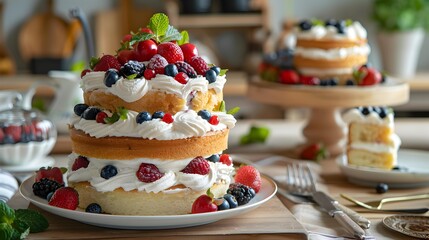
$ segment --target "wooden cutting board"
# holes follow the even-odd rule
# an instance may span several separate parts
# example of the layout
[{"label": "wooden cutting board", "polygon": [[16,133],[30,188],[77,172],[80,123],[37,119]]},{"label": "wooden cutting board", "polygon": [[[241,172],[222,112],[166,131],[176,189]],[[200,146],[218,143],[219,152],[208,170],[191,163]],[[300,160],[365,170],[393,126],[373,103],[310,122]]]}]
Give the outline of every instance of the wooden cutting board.
[{"label": "wooden cutting board", "polygon": [[19,37],[18,37],[20,53],[24,60],[28,60],[32,58],[43,57],[48,57],[57,58],[61,57],[69,31],[69,25],[65,20],[54,13],[53,4],[54,4],[53,0],[47,0],[47,11],[42,13],[37,14],[31,17],[28,21],[24,23],[19,33]]}]

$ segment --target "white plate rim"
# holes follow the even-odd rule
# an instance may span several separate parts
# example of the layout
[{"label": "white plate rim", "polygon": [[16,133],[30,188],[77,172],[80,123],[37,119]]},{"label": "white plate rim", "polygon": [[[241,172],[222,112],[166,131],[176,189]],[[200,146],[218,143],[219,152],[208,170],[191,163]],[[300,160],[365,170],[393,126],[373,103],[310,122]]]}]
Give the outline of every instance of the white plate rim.
[{"label": "white plate rim", "polygon": [[412,218],[419,219],[424,219],[427,221],[429,221],[429,216],[419,215],[412,215],[403,214],[399,215],[395,215],[389,216],[384,217],[382,221],[384,225],[390,229],[403,234],[414,237],[421,238],[427,238],[429,235],[429,231],[428,233],[424,233],[425,236],[424,237],[421,233],[419,236],[419,232],[415,232],[411,230],[406,230],[398,228],[390,224],[390,221],[394,221],[394,219]]},{"label": "white plate rim", "polygon": [[261,175],[262,181],[262,187],[256,196],[248,204],[232,209],[207,213],[193,214],[177,215],[155,216],[136,216],[118,215],[100,214],[88,213],[81,210],[72,210],[64,209],[48,205],[46,200],[38,197],[33,194],[31,188],[34,177],[30,177],[22,183],[19,189],[22,196],[38,207],[53,214],[91,225],[102,227],[121,229],[168,229],[179,228],[203,225],[241,214],[257,208],[272,198],[277,193],[277,186],[273,180],[265,175]]},{"label": "white plate rim", "polygon": [[[347,160],[345,155],[341,155],[337,157],[336,162],[342,172],[350,181],[359,185],[368,186],[374,186],[379,183],[382,182],[389,184],[389,187],[399,188],[414,187],[419,187],[429,185],[429,172],[423,172],[409,171],[405,172],[401,171],[392,171],[373,168],[358,166],[352,166],[347,164]],[[400,149],[397,155],[415,154],[419,155],[420,154],[427,155],[429,158],[429,152],[421,150],[407,149]]]}]

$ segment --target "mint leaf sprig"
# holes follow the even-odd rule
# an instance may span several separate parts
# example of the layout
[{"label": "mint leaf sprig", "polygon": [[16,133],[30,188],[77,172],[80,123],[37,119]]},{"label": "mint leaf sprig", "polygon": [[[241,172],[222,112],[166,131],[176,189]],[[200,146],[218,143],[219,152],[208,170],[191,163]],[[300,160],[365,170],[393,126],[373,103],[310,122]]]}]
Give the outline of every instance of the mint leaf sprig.
[{"label": "mint leaf sprig", "polygon": [[270,134],[270,129],[266,127],[260,126],[251,126],[251,127],[248,133],[240,137],[240,144],[243,145],[257,143],[265,143],[268,138]]},{"label": "mint leaf sprig", "polygon": [[218,111],[233,115],[239,112],[240,108],[241,107],[235,107],[227,111],[226,109],[226,105],[225,101],[221,101],[221,102],[219,106]]},{"label": "mint leaf sprig", "polygon": [[19,209],[15,211],[14,209],[10,208],[7,204],[0,200],[0,239],[25,239],[29,233],[34,233],[41,232],[45,230],[49,227],[49,224],[45,217],[37,211],[29,209]]},{"label": "mint leaf sprig", "polygon": [[117,110],[117,112],[113,113],[111,117],[107,117],[105,118],[105,122],[109,124],[112,124],[120,120],[124,120],[128,119],[127,113],[128,115],[128,111],[127,109],[123,107],[119,107]]}]

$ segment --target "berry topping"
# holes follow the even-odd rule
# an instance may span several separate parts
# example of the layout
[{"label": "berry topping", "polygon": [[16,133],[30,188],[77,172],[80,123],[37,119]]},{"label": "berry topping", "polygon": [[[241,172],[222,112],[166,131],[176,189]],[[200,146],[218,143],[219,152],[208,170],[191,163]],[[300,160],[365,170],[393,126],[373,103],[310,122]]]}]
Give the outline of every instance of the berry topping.
[{"label": "berry topping", "polygon": [[154,41],[149,39],[147,40],[145,40],[138,43],[135,49],[137,57],[137,60],[141,62],[145,61],[149,61],[156,53],[157,55],[158,47]]},{"label": "berry topping", "polygon": [[200,156],[195,158],[182,170],[183,173],[192,174],[197,174],[204,175],[208,174],[210,170],[210,166],[207,160]]},{"label": "berry topping", "polygon": [[179,62],[181,61],[175,63],[179,72],[181,72],[185,73],[191,78],[195,78],[197,77],[197,73],[193,67],[189,64],[186,62]]},{"label": "berry topping", "polygon": [[325,21],[325,26],[336,26],[334,25],[338,22],[334,19],[329,19]]},{"label": "berry topping", "polygon": [[188,82],[189,78],[187,74],[183,72],[179,72],[174,78],[176,81],[182,84],[186,84]]},{"label": "berry topping", "polygon": [[130,49],[126,49],[118,52],[117,58],[120,64],[122,65],[126,63],[131,60],[137,60],[137,55],[135,51]]},{"label": "berry topping", "polygon": [[217,209],[218,211],[230,209],[229,203],[226,199],[222,198],[217,198],[219,199],[215,199],[214,202],[217,206]]},{"label": "berry topping", "polygon": [[168,64],[164,69],[164,70],[165,75],[172,76],[170,77],[175,77],[178,73],[178,69],[176,65],[174,64]]},{"label": "berry topping", "polygon": [[256,193],[255,192],[251,187],[244,185],[240,183],[231,183],[227,192],[227,193],[233,195],[237,201],[239,206],[246,204],[254,197]]},{"label": "berry topping", "polygon": [[164,112],[160,111],[156,111],[158,112],[154,112],[152,116],[153,119],[162,119],[164,116],[165,115]]},{"label": "berry topping", "polygon": [[347,80],[346,81],[346,86],[351,86],[355,85],[355,83],[353,79],[349,79]]},{"label": "berry topping", "polygon": [[94,71],[107,71],[107,70],[112,68],[118,70],[119,70],[121,66],[117,58],[111,55],[105,55],[98,59],[97,59],[94,67],[93,68]]},{"label": "berry topping", "polygon": [[148,80],[151,80],[154,76],[155,78],[156,74],[154,70],[152,69],[146,69],[144,72],[144,78]]},{"label": "berry topping", "polygon": [[209,123],[213,125],[217,125],[219,124],[219,120],[218,116],[214,115],[213,116],[212,115],[208,121]]},{"label": "berry topping", "polygon": [[292,70],[283,70],[281,71],[280,72],[280,82],[286,84],[298,84],[300,80],[299,76],[296,71]]},{"label": "berry topping", "polygon": [[105,123],[105,118],[109,117],[108,116],[107,113],[100,111],[101,112],[97,113],[96,118],[96,122],[99,123],[105,124],[106,122]]},{"label": "berry topping", "polygon": [[129,41],[132,39],[132,35],[131,34],[127,34],[123,36],[121,43],[131,42]]},{"label": "berry topping", "polygon": [[380,107],[379,111],[378,112],[380,118],[382,119],[386,117],[387,116],[387,112],[386,108]]},{"label": "berry topping", "polygon": [[3,131],[4,131],[5,137],[8,137],[11,138],[7,140],[11,141],[9,140],[13,141],[10,143],[15,143],[20,141],[21,139],[22,130],[21,126],[10,125],[10,126],[5,127]]},{"label": "berry topping", "polygon": [[[122,75],[128,78],[138,78],[142,77],[145,70],[145,68],[144,64],[141,63],[136,61],[131,60],[126,63],[121,67],[120,72]],[[133,76],[135,77],[132,77]]]},{"label": "berry topping", "polygon": [[206,195],[201,195],[195,200],[192,206],[192,214],[197,213],[214,212],[218,210],[218,209],[217,205],[213,202],[213,200],[210,196]]},{"label": "berry topping", "polygon": [[81,78],[87,74],[88,72],[92,72],[91,71],[90,69],[84,69],[81,73]]},{"label": "berry topping", "polygon": [[220,154],[220,162],[229,166],[233,165],[232,164],[232,157],[231,159],[230,155],[226,154],[222,154],[221,156]]},{"label": "berry topping", "polygon": [[371,113],[372,109],[371,107],[362,107],[361,112],[363,115],[369,115]]},{"label": "berry topping", "polygon": [[382,76],[379,71],[378,71],[374,68],[366,67],[368,68],[361,68],[363,72],[363,77],[359,83],[359,85],[364,86],[366,86],[378,84],[382,81]]},{"label": "berry topping", "polygon": [[216,75],[218,76],[219,75],[221,70],[220,67],[214,66],[210,68],[211,70],[215,71]]},{"label": "berry topping", "polygon": [[180,45],[180,47],[182,51],[184,56],[184,60],[189,63],[194,56],[198,56],[198,51],[195,45],[191,43],[187,43]]},{"label": "berry topping", "polygon": [[36,182],[41,181],[41,179],[45,178],[56,181],[57,182],[61,184],[63,184],[64,183],[63,178],[63,173],[61,169],[57,167],[47,167],[49,168],[42,167],[36,172],[35,181]]},{"label": "berry topping", "polygon": [[82,156],[78,156],[75,160],[72,166],[72,171],[75,171],[81,168],[87,168],[89,164],[89,160],[86,157]]},{"label": "berry topping", "polygon": [[199,75],[205,75],[205,74],[209,69],[208,65],[207,64],[202,57],[198,56],[196,56],[191,59],[190,64],[195,70]]},{"label": "berry topping", "polygon": [[47,199],[48,194],[51,193],[55,192],[58,189],[64,186],[64,184],[61,184],[56,181],[46,178],[44,178],[39,181],[35,182],[32,187],[33,191],[34,194],[44,199]]},{"label": "berry topping", "polygon": [[100,205],[96,203],[92,203],[90,204],[86,207],[85,212],[94,213],[98,213],[96,214],[102,213],[102,209]]},{"label": "berry topping", "polygon": [[153,34],[153,32],[150,28],[146,27],[142,28],[141,27],[139,31],[142,33],[146,33]]},{"label": "berry topping", "polygon": [[169,65],[168,64],[167,60],[162,56],[158,54],[155,54],[149,61],[147,68],[155,70],[156,73],[160,73],[159,72],[161,68],[163,73],[165,66]]},{"label": "berry topping", "polygon": [[299,24],[300,29],[304,31],[310,30],[312,27],[312,23],[310,21],[306,20],[302,21]]},{"label": "berry topping", "polygon": [[319,160],[324,159],[326,158],[328,154],[327,150],[322,144],[316,143],[317,144],[312,144],[308,146],[307,146],[301,151],[300,155],[300,159],[311,160]]},{"label": "berry topping", "polygon": [[234,208],[238,207],[238,203],[236,199],[233,195],[230,194],[226,194],[222,197],[227,201],[228,201],[230,208]]},{"label": "berry topping", "polygon": [[152,118],[151,114],[147,112],[141,112],[137,115],[136,120],[136,122],[139,124],[144,123],[142,122],[150,121]]},{"label": "berry topping", "polygon": [[320,83],[320,79],[316,77],[311,76],[307,76],[301,75],[299,80],[301,84],[306,85],[319,85]]},{"label": "berry topping", "polygon": [[208,82],[211,83],[215,82],[216,80],[216,78],[217,76],[215,71],[211,69],[209,69],[205,74],[205,76]]},{"label": "berry topping", "polygon": [[208,121],[209,121],[209,120],[211,117],[211,113],[209,111],[205,110],[200,110],[198,113],[199,116]]},{"label": "berry topping", "polygon": [[345,21],[341,20],[339,21],[337,21],[334,26],[337,28],[337,32],[340,34],[345,34],[345,29],[346,25]]},{"label": "berry topping", "polygon": [[96,117],[99,112],[101,112],[101,110],[97,108],[93,107],[90,107],[88,108],[83,112],[82,117],[83,118],[86,120],[96,120]]},{"label": "berry topping", "polygon": [[165,42],[158,45],[158,53],[166,59],[168,63],[174,63],[180,61],[184,61],[184,56],[182,50],[177,44],[170,42]]},{"label": "berry topping", "polygon": [[118,71],[114,69],[110,69],[105,72],[104,81],[105,86],[110,87],[116,83],[119,79],[120,77]]},{"label": "berry topping", "polygon": [[212,162],[216,163],[214,162],[219,162],[220,158],[219,154],[214,154],[207,158],[208,161]]},{"label": "berry topping", "polygon": [[100,176],[105,179],[110,179],[112,177],[116,176],[118,172],[116,167],[112,165],[107,165],[101,169]]},{"label": "berry topping", "polygon": [[141,181],[146,183],[150,183],[156,181],[164,176],[164,174],[160,172],[160,171],[155,165],[146,163],[142,163],[136,173],[137,178]]},{"label": "berry topping", "polygon": [[169,113],[165,113],[162,119],[162,121],[168,124],[170,124],[174,122],[174,120],[173,116]]},{"label": "berry topping", "polygon": [[75,210],[77,207],[79,203],[79,197],[78,193],[74,188],[68,187],[62,187],[55,191],[53,195],[48,204],[52,206],[54,206],[66,209]]},{"label": "berry topping", "polygon": [[250,187],[253,188],[256,193],[258,193],[261,187],[262,182],[260,174],[258,170],[254,167],[250,165],[246,165],[248,166],[243,166],[238,169],[234,178],[236,183],[237,182]]},{"label": "berry topping", "polygon": [[76,104],[74,107],[74,113],[78,116],[82,116],[83,112],[89,107],[87,104],[83,104],[84,103],[80,104]]},{"label": "berry topping", "polygon": [[387,192],[389,188],[387,184],[383,183],[378,183],[376,186],[376,192],[379,193],[385,193]]}]

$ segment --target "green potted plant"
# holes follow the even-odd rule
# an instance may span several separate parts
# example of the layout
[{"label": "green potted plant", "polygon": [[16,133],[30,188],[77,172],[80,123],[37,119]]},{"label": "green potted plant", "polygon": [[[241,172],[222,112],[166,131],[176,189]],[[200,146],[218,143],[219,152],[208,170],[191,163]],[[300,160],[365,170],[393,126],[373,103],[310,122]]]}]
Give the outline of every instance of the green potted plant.
[{"label": "green potted plant", "polygon": [[429,29],[429,0],[374,0],[373,17],[379,28],[378,39],[379,47],[384,71],[393,76],[406,79],[413,77],[415,75],[419,54],[425,33],[425,30]]}]

